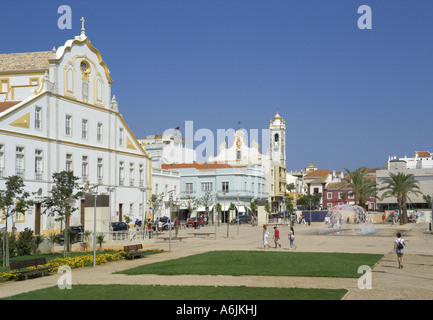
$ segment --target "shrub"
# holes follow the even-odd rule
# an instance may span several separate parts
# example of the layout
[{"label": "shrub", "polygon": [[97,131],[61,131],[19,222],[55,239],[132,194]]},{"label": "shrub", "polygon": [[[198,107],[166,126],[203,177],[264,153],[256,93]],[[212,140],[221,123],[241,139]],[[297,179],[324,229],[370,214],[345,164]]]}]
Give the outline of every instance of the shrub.
[{"label": "shrub", "polygon": [[29,255],[31,254],[35,245],[35,241],[33,233],[33,231],[27,228],[25,230],[19,233],[16,245],[17,254],[18,256]]}]

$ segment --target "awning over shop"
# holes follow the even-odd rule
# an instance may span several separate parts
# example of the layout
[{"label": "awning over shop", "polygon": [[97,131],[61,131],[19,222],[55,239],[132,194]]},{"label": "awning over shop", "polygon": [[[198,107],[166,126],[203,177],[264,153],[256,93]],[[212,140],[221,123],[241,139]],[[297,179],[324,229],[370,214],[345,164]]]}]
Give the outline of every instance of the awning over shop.
[{"label": "awning over shop", "polygon": [[237,205],[237,208],[238,212],[245,213],[243,212],[247,212],[245,210],[245,206],[243,205]]},{"label": "awning over shop", "polygon": [[[205,206],[199,206],[197,209],[198,212],[205,212],[207,211]],[[211,212],[213,208],[213,205],[212,205],[207,208],[209,208],[209,212]]]}]

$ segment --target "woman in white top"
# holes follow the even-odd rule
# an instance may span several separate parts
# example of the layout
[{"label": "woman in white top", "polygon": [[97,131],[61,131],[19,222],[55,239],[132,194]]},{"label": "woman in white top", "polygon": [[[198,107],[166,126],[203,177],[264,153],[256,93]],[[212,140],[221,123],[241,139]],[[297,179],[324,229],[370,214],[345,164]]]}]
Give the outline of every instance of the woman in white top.
[{"label": "woman in white top", "polygon": [[267,227],[264,223],[263,228],[263,241],[264,249],[266,249],[266,245],[269,249],[270,247],[268,243],[268,239],[269,233],[267,229]]},{"label": "woman in white top", "polygon": [[399,269],[402,268],[403,268],[403,260],[404,248],[406,244],[403,238],[401,238],[401,233],[397,233],[397,238],[394,243],[394,252],[398,253],[397,254],[397,260],[399,264]]}]

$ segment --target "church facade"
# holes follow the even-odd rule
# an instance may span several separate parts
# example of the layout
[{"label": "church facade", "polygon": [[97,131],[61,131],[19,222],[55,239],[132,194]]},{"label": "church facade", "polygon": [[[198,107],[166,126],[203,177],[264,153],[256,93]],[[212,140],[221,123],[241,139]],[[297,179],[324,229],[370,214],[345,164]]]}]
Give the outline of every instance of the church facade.
[{"label": "church facade", "polygon": [[[52,174],[65,170],[73,171],[75,176],[79,177],[79,185],[91,190],[97,190],[99,195],[106,195],[109,203],[109,217],[102,222],[101,231],[108,231],[110,222],[123,221],[127,215],[133,220],[148,215],[150,204],[148,197],[151,184],[151,160],[133,134],[120,113],[116,99],[111,94],[112,79],[109,70],[100,53],[91,43],[85,34],[84,22],[81,35],[69,40],[63,45],[50,51],[6,54],[0,54],[0,190],[5,189],[5,177],[19,175],[24,181],[26,191],[36,194],[34,206],[27,209],[25,214],[13,217],[15,226],[18,232],[28,227],[37,234],[47,233],[51,230],[59,230],[60,226],[50,214],[42,214],[41,200],[48,196],[53,184]],[[70,218],[69,225],[85,225],[85,198],[73,204],[80,210],[75,211]],[[3,212],[0,216],[0,228],[5,227],[5,218]],[[8,221],[8,229],[13,224]]]},{"label": "church facade", "polygon": [[265,191],[268,196],[268,200],[272,212],[277,212],[283,210],[284,203],[284,199],[286,192],[286,131],[285,120],[277,113],[274,117],[270,119],[269,128],[269,149],[264,155],[260,152],[258,143],[254,140],[249,147],[244,131],[240,129],[236,131],[234,135],[233,144],[228,148],[225,142],[220,145],[218,155],[214,156],[210,156],[207,160],[208,163],[224,163],[238,167],[254,165],[259,165],[263,166],[266,180],[266,189]]}]

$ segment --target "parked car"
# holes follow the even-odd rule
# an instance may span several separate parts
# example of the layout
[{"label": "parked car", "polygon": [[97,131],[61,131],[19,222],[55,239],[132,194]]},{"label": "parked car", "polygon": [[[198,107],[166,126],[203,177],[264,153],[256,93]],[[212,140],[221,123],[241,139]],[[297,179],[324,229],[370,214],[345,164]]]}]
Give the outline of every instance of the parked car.
[{"label": "parked car", "polygon": [[169,223],[169,218],[166,216],[164,216],[156,220],[155,221],[152,225],[152,229],[156,231],[157,230],[159,221],[163,222],[162,223],[162,230],[169,230],[169,226],[171,226],[171,229],[174,229],[174,222],[172,219]]},{"label": "parked car", "polygon": [[238,223],[238,219],[240,224],[243,223],[250,223],[252,220],[251,216],[247,215],[240,215],[239,217],[235,217],[231,222],[232,223]]},{"label": "parked car", "polygon": [[[186,227],[196,227],[203,226],[205,223],[205,219],[200,217],[201,218],[190,218],[186,221],[185,226]],[[197,223],[197,225],[194,224]]]},{"label": "parked car", "polygon": [[127,231],[129,229],[129,225],[124,222],[112,222],[111,225],[112,231]]},{"label": "parked car", "polygon": [[[70,232],[71,240],[70,242],[73,244],[74,243],[80,242],[82,241],[82,237],[84,230],[84,226],[71,226],[67,228]],[[56,236],[60,245],[63,246],[65,241],[64,238],[64,232],[62,232]]]}]

